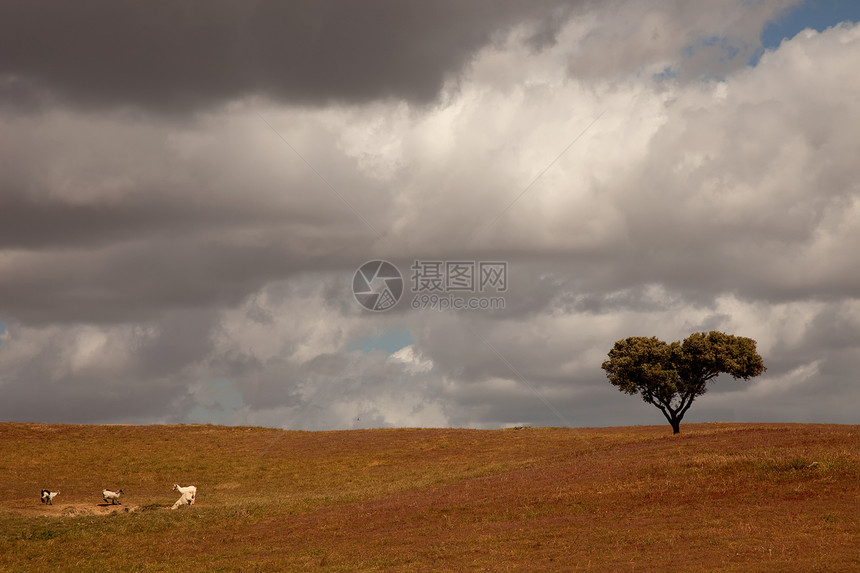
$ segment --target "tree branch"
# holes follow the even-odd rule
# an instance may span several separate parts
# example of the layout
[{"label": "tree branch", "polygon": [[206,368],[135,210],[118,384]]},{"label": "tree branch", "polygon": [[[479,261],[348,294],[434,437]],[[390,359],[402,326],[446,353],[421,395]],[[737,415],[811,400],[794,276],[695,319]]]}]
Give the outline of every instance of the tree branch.
[{"label": "tree branch", "polygon": [[691,394],[687,403],[680,412],[678,417],[683,417],[683,416],[690,407],[692,404],[694,400],[694,396]]},{"label": "tree branch", "polygon": [[664,416],[670,423],[671,425],[672,421],[672,418],[663,406],[659,405],[657,405],[658,409],[662,412]]}]

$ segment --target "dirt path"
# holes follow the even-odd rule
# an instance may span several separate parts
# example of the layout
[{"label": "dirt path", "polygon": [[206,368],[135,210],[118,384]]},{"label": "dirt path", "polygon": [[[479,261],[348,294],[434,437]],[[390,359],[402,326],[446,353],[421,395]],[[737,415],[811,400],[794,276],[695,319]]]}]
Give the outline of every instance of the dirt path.
[{"label": "dirt path", "polygon": [[51,505],[42,504],[37,501],[33,504],[17,503],[8,505],[1,509],[22,515],[33,516],[60,517],[90,515],[107,515],[117,512],[130,512],[137,511],[140,506],[136,505],[116,505],[101,503],[55,503]]}]

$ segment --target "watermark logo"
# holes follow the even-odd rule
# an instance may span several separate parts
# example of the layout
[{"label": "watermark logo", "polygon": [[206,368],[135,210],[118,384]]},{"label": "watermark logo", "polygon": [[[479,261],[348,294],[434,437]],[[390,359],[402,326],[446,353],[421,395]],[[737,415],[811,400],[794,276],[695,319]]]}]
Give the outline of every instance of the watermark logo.
[{"label": "watermark logo", "polygon": [[[506,308],[503,296],[488,296],[507,292],[508,286],[507,263],[502,261],[473,261],[415,260],[410,268],[411,272],[410,282],[412,297],[410,306],[414,309],[451,310],[498,310]],[[398,303],[403,293],[404,282],[400,273],[394,265],[385,261],[376,260],[365,263],[357,270],[353,280],[353,292],[356,299],[364,308],[374,311],[388,310]]]},{"label": "watermark logo", "polygon": [[375,260],[364,263],[356,272],[353,279],[353,293],[357,302],[367,310],[376,311],[385,311],[397,304],[403,294],[404,282],[399,270],[390,262],[382,260]]}]

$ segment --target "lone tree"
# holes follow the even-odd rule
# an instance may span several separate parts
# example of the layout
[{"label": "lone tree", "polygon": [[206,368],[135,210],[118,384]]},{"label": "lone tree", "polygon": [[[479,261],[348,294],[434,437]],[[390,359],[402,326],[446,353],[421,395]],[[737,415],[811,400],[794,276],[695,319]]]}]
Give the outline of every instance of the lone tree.
[{"label": "lone tree", "polygon": [[696,398],[706,392],[707,383],[721,373],[729,374],[735,379],[747,380],[766,371],[761,356],[757,353],[755,340],[714,331],[707,333],[694,333],[681,342],[666,343],[655,337],[631,337],[617,341],[608,354],[609,358],[601,366],[610,382],[622,391],[632,395],[639,392],[645,402],[657,406],[672,426],[674,434],[678,434],[681,420]]}]

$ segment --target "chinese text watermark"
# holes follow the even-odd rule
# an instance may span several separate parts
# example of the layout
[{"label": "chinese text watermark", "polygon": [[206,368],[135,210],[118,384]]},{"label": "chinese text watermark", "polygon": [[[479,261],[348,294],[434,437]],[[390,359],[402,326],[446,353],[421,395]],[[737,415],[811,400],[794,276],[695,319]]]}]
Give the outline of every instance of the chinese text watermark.
[{"label": "chinese text watermark", "polygon": [[[433,260],[415,260],[410,267],[410,284],[412,297],[410,304],[412,309],[428,309],[440,311],[453,310],[501,310],[505,308],[505,300],[502,294],[508,291],[508,265],[505,261]],[[353,293],[357,302],[367,310],[384,311],[394,307],[404,294],[404,279],[397,267],[388,261],[374,260],[365,263],[357,270],[353,278]]]}]

